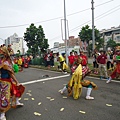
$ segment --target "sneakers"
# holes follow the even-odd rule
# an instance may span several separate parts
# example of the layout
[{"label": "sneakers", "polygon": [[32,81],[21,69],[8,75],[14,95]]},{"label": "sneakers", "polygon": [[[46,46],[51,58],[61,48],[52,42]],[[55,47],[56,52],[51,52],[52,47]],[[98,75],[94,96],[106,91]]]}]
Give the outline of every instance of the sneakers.
[{"label": "sneakers", "polygon": [[23,106],[25,104],[18,102],[15,104],[18,106]]},{"label": "sneakers", "polygon": [[63,91],[61,89],[60,93],[63,94]]},{"label": "sneakers", "polygon": [[1,113],[0,120],[6,120],[5,113]]},{"label": "sneakers", "polygon": [[67,72],[63,72],[63,74],[67,74]]},{"label": "sneakers", "polygon": [[1,118],[0,116],[0,120],[6,120],[6,119],[5,115],[4,117]]},{"label": "sneakers", "polygon": [[86,96],[86,100],[94,100],[94,97],[88,96]]},{"label": "sneakers", "polygon": [[106,83],[110,83],[111,81],[112,80],[107,80]]}]

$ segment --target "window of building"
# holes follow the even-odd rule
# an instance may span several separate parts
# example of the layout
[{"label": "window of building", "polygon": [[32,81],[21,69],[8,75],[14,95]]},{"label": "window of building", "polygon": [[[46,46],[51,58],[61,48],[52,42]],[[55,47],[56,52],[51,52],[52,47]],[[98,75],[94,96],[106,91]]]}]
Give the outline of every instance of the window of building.
[{"label": "window of building", "polygon": [[120,36],[116,36],[116,40],[119,41],[120,41]]}]

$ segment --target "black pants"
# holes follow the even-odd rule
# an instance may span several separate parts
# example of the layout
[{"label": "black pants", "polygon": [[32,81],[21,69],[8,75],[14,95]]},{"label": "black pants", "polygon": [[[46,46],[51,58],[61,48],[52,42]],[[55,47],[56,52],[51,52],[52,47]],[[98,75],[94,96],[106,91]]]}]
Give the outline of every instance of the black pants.
[{"label": "black pants", "polygon": [[113,64],[109,61],[107,63],[107,69],[113,68]]}]

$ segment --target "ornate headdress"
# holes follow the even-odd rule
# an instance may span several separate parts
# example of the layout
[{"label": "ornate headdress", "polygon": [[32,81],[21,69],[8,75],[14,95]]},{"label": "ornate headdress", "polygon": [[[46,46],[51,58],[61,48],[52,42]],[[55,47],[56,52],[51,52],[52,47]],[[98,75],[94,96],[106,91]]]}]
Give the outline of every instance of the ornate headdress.
[{"label": "ornate headdress", "polygon": [[6,46],[1,46],[0,50],[0,54],[2,54],[6,56],[10,56],[10,55],[9,51],[8,51]]},{"label": "ornate headdress", "polygon": [[120,51],[120,46],[117,46],[116,49],[116,51]]},{"label": "ornate headdress", "polygon": [[6,56],[10,57],[10,55],[13,55],[13,50],[10,48],[5,47],[7,46],[1,46],[0,49],[0,54],[2,54]]}]

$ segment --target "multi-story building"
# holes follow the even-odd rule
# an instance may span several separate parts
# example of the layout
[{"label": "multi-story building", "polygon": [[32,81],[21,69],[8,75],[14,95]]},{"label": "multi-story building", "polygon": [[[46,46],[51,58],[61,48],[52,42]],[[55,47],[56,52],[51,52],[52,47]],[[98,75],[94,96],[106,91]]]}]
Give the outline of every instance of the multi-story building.
[{"label": "multi-story building", "polygon": [[14,54],[18,53],[19,50],[21,54],[24,54],[24,49],[23,42],[23,38],[22,37],[18,37],[18,36],[15,32],[13,35],[9,37],[5,40],[5,44],[6,46],[11,45],[12,50],[13,48]]},{"label": "multi-story building", "polygon": [[100,33],[104,40],[104,41],[105,46],[110,39],[115,41],[116,43],[120,43],[120,26],[116,27],[112,27],[109,29],[104,29],[100,31]]},{"label": "multi-story building", "polygon": [[[78,53],[80,48],[81,42],[81,41],[79,37],[77,38],[73,37],[75,36],[70,36],[68,40],[67,41],[67,54],[68,54],[73,50],[77,51]],[[54,48],[50,49],[55,53],[57,52],[61,53],[65,53],[66,45],[65,47],[66,42],[65,44],[66,41],[64,41],[64,43],[55,42],[54,44]]]}]

